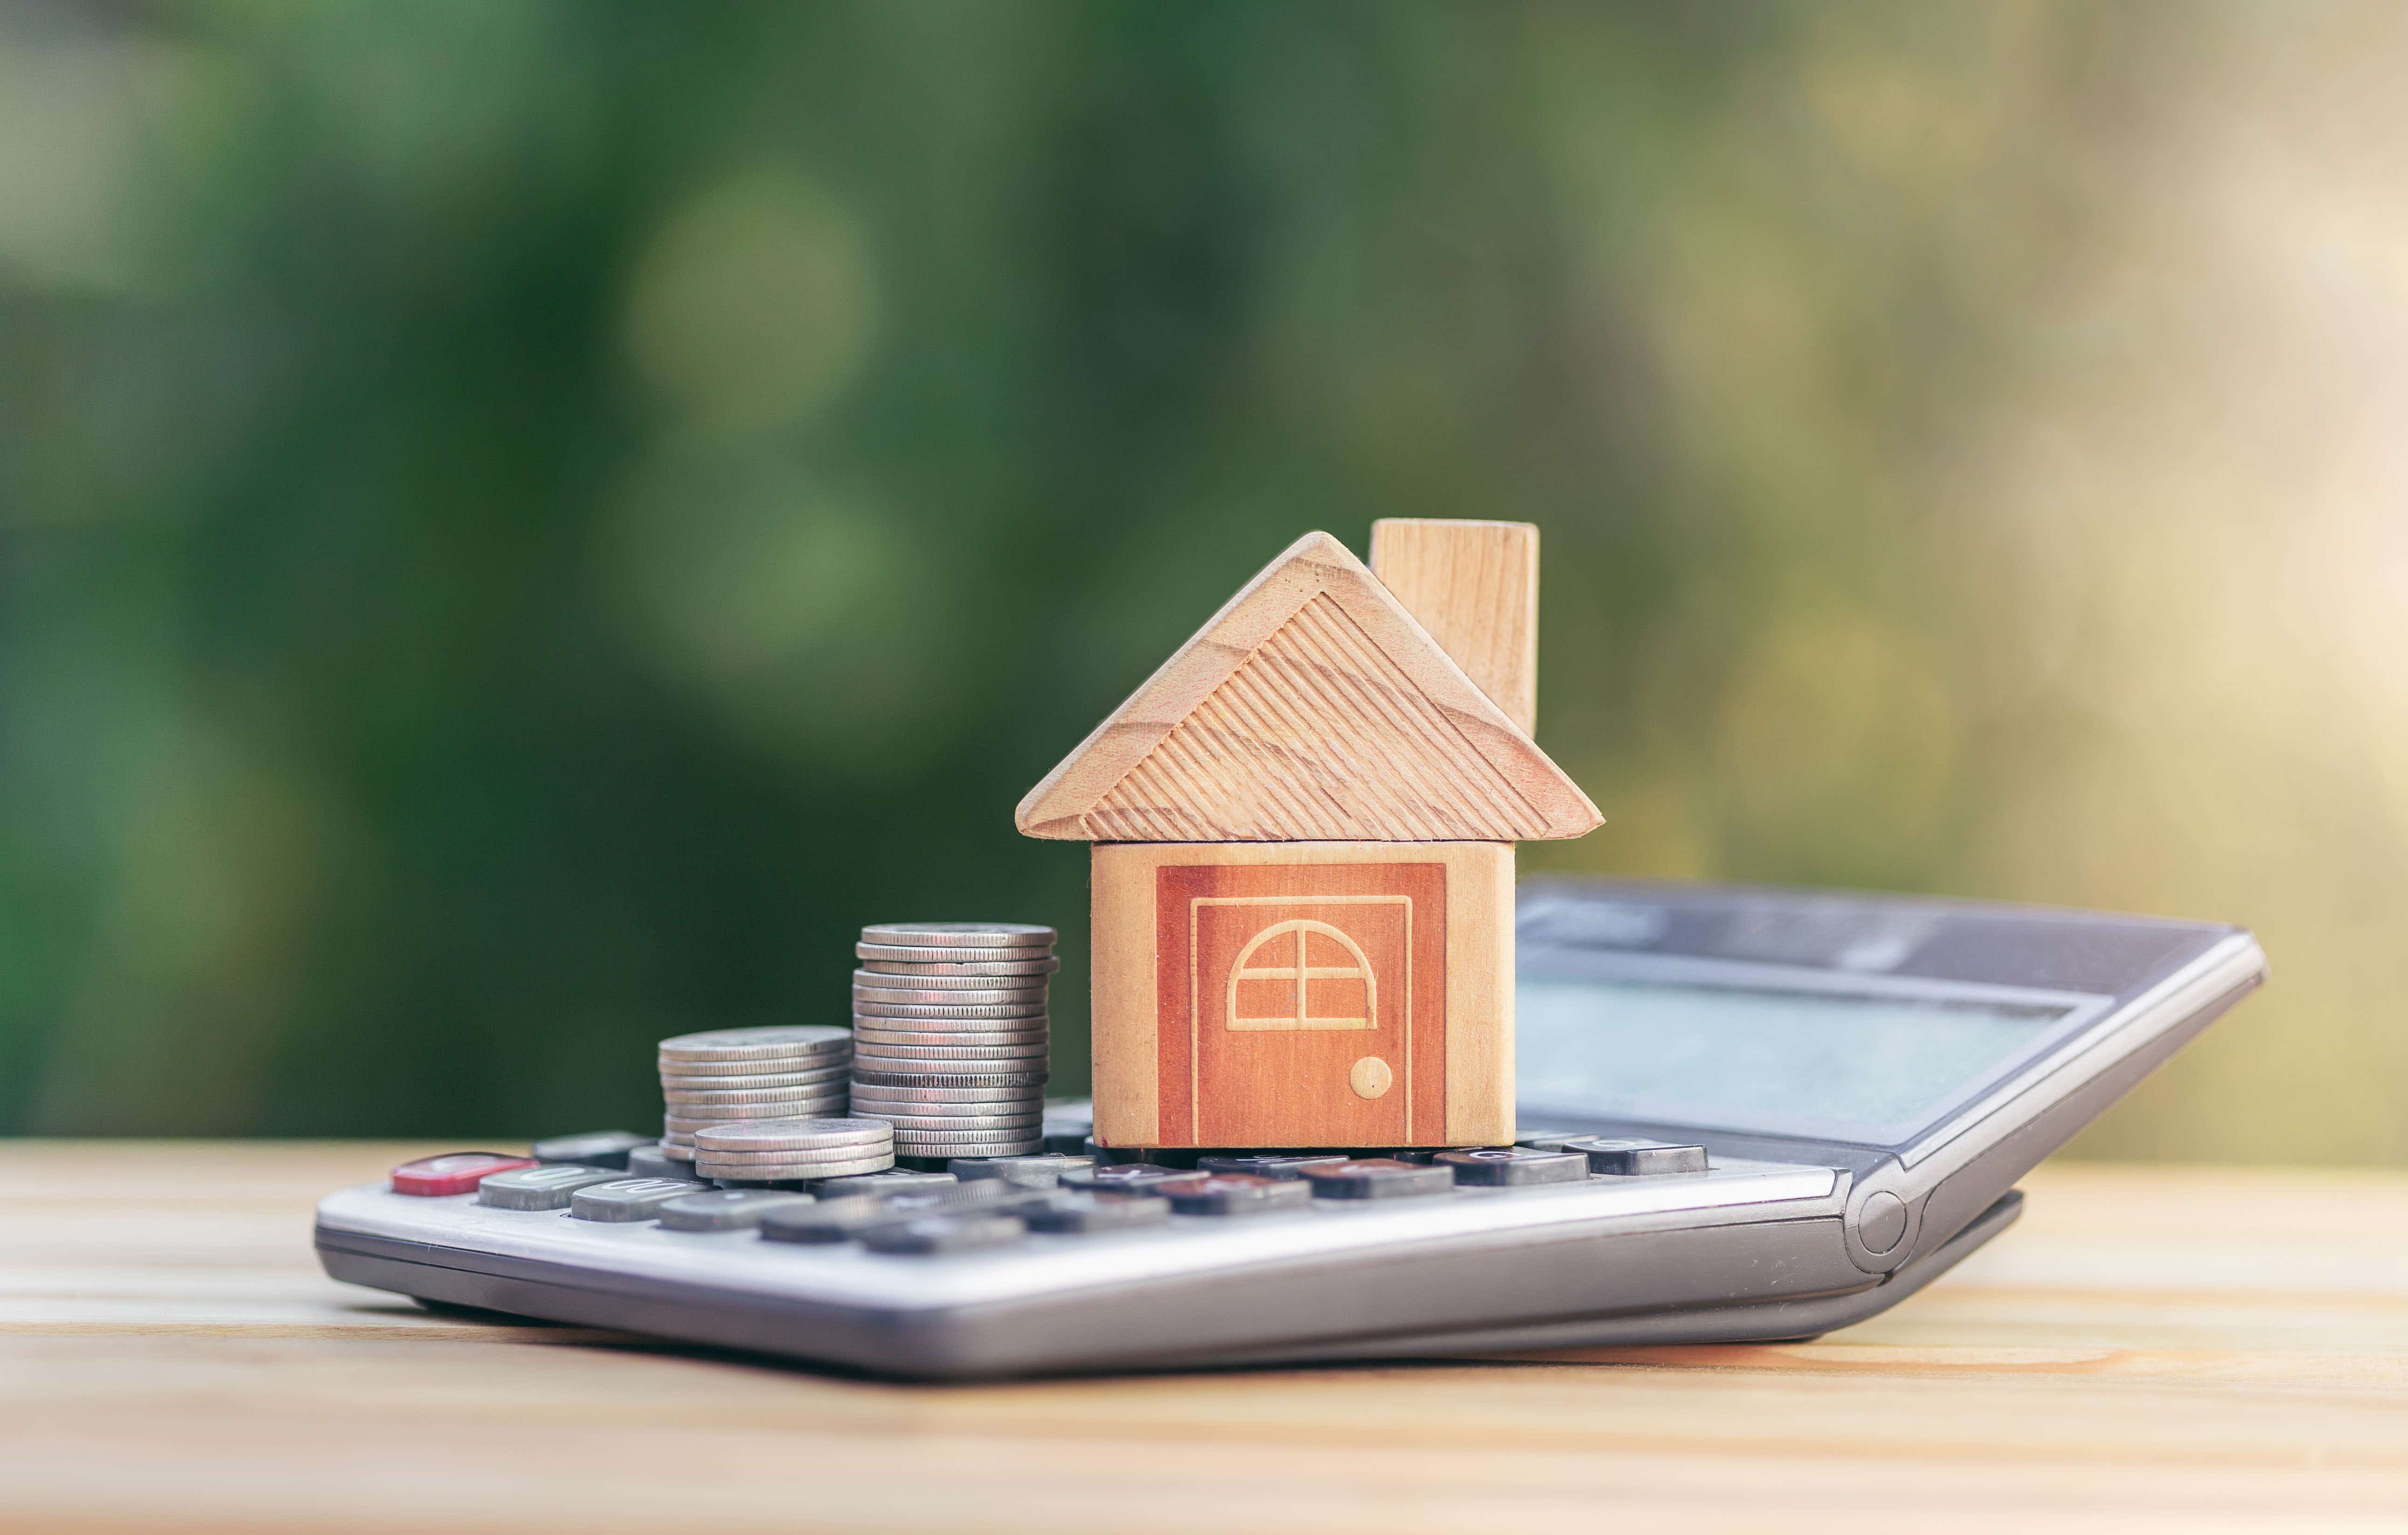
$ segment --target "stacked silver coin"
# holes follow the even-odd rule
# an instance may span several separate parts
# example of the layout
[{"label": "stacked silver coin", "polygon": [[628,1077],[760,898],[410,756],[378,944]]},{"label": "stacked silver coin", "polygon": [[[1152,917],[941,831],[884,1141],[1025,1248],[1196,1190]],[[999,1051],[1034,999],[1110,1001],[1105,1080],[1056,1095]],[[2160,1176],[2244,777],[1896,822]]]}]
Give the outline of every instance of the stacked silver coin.
[{"label": "stacked silver coin", "polygon": [[892,1124],[896,1155],[909,1159],[1025,1155],[1040,1147],[1049,1043],[1048,979],[1060,964],[1052,952],[1057,934],[1048,926],[1001,923],[898,923],[865,927],[853,981],[853,1114]]},{"label": "stacked silver coin", "polygon": [[824,1116],[754,1119],[714,1126],[696,1132],[695,1172],[703,1179],[753,1182],[785,1182],[836,1178],[883,1171],[895,1166],[892,1126],[879,1118]]},{"label": "stacked silver coin", "polygon": [[771,1026],[718,1030],[679,1036],[660,1041],[658,1062],[666,1110],[661,1153],[679,1161],[695,1161],[700,1131],[720,1126],[764,1120],[845,1115],[853,1039],[843,1028],[812,1026]]}]

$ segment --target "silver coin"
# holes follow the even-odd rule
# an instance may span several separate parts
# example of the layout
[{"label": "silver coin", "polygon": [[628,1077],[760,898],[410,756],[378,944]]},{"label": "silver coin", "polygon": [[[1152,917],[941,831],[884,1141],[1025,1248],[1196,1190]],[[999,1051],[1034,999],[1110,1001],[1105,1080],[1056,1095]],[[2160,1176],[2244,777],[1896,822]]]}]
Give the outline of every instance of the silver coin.
[{"label": "silver coin", "polygon": [[959,1070],[883,1070],[866,1069],[854,1072],[854,1086],[939,1087],[992,1087],[1002,1086],[1040,1088],[1050,1078],[1046,1070],[963,1071]]},{"label": "silver coin", "polygon": [[700,1106],[767,1104],[814,1100],[835,1093],[840,1096],[844,1086],[844,1078],[837,1078],[828,1083],[798,1087],[716,1090],[664,1089],[664,1098],[670,1104],[685,1103]]},{"label": "silver coin", "polygon": [[1019,1114],[977,1117],[936,1116],[894,1114],[886,1116],[897,1134],[932,1131],[975,1134],[984,1131],[1026,1133],[1041,1123],[1041,1115]]},{"label": "silver coin", "polygon": [[[664,1117],[664,1135],[699,1137],[702,1132],[759,1122],[755,1120],[732,1120],[715,1114],[691,1117]],[[782,1117],[838,1118],[850,1115],[850,1101],[849,1097],[831,1102],[812,1111],[807,1115],[787,1115]]]},{"label": "silver coin", "polygon": [[904,1029],[874,1028],[864,1023],[858,1032],[861,1047],[907,1048],[929,1047],[975,1048],[1039,1045],[1048,1041],[1051,1032],[1043,1028],[1004,1031],[987,1030],[946,1030],[929,1031]]},{"label": "silver coin", "polygon": [[808,1087],[841,1078],[850,1070],[849,1054],[837,1063],[803,1071],[768,1071],[750,1073],[698,1074],[663,1071],[659,1079],[666,1090],[715,1091],[740,1090],[773,1090]]},{"label": "silver coin", "polygon": [[1048,958],[975,963],[917,963],[876,958],[865,959],[863,968],[874,973],[919,978],[1033,976],[1050,975],[1060,968],[1058,957]]},{"label": "silver coin", "polygon": [[1041,1088],[1010,1086],[969,1088],[907,1088],[855,1084],[851,1097],[857,1102],[886,1104],[1004,1103],[1042,1105]]},{"label": "silver coin", "polygon": [[1058,933],[1049,925],[1006,923],[931,922],[874,924],[862,928],[862,941],[877,944],[931,947],[1010,947],[1050,946],[1058,940]]},{"label": "silver coin", "polygon": [[670,1160],[691,1162],[695,1156],[695,1150],[690,1143],[671,1140],[665,1138],[660,1148],[661,1155]]},{"label": "silver coin", "polygon": [[791,1165],[763,1165],[729,1164],[697,1161],[695,1165],[697,1175],[706,1179],[723,1179],[737,1183],[769,1183],[815,1182],[830,1178],[861,1176],[889,1170],[896,1166],[894,1155],[890,1152],[876,1156],[839,1163]]},{"label": "silver coin", "polygon": [[1016,997],[1002,992],[881,992],[871,988],[854,988],[852,999],[853,1011],[875,1016],[990,1017],[1043,1016],[1048,1012],[1048,1001],[1042,995]]},{"label": "silver coin", "polygon": [[708,1118],[719,1123],[732,1123],[737,1121],[822,1116],[822,1111],[832,1103],[840,1107],[849,1088],[841,1086],[835,1091],[818,1094],[809,1098],[766,1103],[722,1105],[665,1103],[665,1112],[672,1118],[687,1121]]},{"label": "silver coin", "polygon": [[884,1136],[875,1142],[840,1147],[746,1152],[734,1152],[696,1147],[696,1159],[731,1167],[780,1167],[809,1168],[849,1163],[890,1154],[890,1141]]},{"label": "silver coin", "polygon": [[722,1126],[715,1131],[698,1133],[697,1144],[707,1149],[730,1152],[810,1149],[855,1144],[882,1139],[886,1132],[883,1122],[870,1119],[798,1117],[785,1120],[768,1120]]},{"label": "silver coin", "polygon": [[860,968],[852,973],[854,990],[868,989],[889,991],[922,989],[948,992],[987,990],[1042,995],[1051,983],[1042,975],[989,976],[974,974],[928,976],[909,970],[889,971]]},{"label": "silver coin", "polygon": [[895,1046],[865,1043],[856,1056],[863,1069],[893,1071],[918,1068],[956,1070],[973,1069],[980,1065],[991,1063],[995,1069],[1034,1069],[1048,1059],[1048,1045],[1041,1042],[1032,1044],[981,1046]]},{"label": "silver coin", "polygon": [[1025,962],[1040,960],[1051,956],[1050,945],[982,948],[967,951],[953,948],[893,945],[864,942],[855,944],[855,954],[860,960],[913,963],[971,963]]},{"label": "silver coin", "polygon": [[664,1039],[657,1047],[660,1059],[665,1062],[741,1062],[806,1057],[842,1048],[845,1040],[842,1030],[810,1026],[781,1026],[706,1031]]},{"label": "silver coin", "polygon": [[894,1144],[894,1155],[913,1156],[1029,1155],[1042,1146],[1042,1137],[1035,1133],[999,1137],[970,1137],[940,1132],[897,1132]]}]

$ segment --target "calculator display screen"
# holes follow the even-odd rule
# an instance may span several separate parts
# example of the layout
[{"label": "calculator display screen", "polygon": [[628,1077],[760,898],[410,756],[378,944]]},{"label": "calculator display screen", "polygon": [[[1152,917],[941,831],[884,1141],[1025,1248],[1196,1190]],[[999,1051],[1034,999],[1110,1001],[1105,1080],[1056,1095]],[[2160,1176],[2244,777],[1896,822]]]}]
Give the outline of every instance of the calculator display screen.
[{"label": "calculator display screen", "polygon": [[1712,986],[1550,979],[1525,975],[1516,988],[1517,1082],[1520,1101],[1566,1112],[1889,1146],[1902,1144],[2065,1036],[2071,1008]]}]

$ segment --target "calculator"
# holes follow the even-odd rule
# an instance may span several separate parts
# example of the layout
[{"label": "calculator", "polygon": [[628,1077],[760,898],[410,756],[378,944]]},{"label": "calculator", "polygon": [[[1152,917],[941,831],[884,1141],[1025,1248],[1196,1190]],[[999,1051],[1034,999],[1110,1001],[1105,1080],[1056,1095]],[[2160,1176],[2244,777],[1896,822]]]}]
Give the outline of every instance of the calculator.
[{"label": "calculator", "polygon": [[496,1155],[335,1192],[319,1205],[315,1243],[329,1275],[435,1303],[617,1328],[891,1376],[939,1380],[1258,1363],[1419,1357],[1577,1346],[1801,1340],[1895,1306],[2012,1224],[2021,1206],[2014,1182],[2266,978],[2266,959],[2250,933],[2226,925],[1912,897],[1611,882],[1529,881],[1515,911],[1517,1144],[1381,1155],[1287,1147],[1154,1154],[1095,1148],[1075,1105],[1054,1106],[1043,1156],[973,1159],[802,1186],[746,1189],[626,1178],[627,1141],[601,1135],[535,1158]]}]

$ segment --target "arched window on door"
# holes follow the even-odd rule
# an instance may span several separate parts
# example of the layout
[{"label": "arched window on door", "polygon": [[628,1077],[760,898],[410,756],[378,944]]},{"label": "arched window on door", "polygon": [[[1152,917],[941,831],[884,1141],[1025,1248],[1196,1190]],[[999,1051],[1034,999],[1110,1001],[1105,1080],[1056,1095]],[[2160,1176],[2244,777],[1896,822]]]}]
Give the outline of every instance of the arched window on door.
[{"label": "arched window on door", "polygon": [[[1231,1030],[1368,1030],[1376,1027],[1376,983],[1371,963],[1360,946],[1343,931],[1325,922],[1300,918],[1279,923],[1255,935],[1240,952],[1227,984],[1226,1027]],[[1337,953],[1313,954],[1316,938],[1336,945]],[[1337,1004],[1333,1012],[1313,1012],[1315,1002]],[[1241,987],[1250,1010],[1241,1012]],[[1359,1013],[1350,1005],[1359,997]],[[1275,986],[1249,983],[1287,983]]]}]

